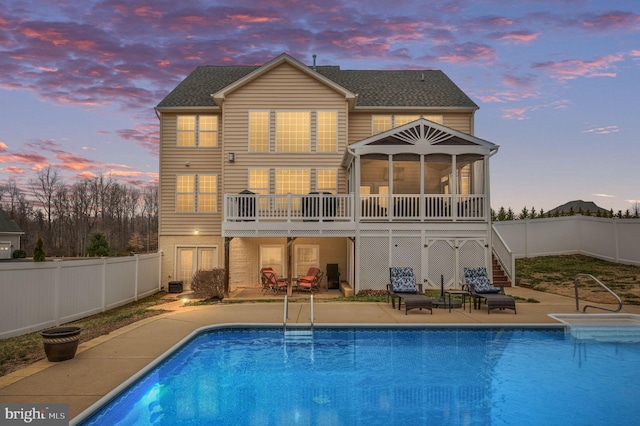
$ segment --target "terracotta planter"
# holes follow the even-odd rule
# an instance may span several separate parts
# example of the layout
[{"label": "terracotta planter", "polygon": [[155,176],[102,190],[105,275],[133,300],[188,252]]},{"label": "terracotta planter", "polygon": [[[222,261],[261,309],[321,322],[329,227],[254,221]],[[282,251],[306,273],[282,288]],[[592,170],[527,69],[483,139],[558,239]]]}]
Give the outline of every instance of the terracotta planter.
[{"label": "terracotta planter", "polygon": [[46,355],[48,360],[52,362],[58,362],[74,358],[77,349],[82,328],[74,326],[70,326],[68,327],[56,327],[41,331],[40,334],[42,336]]}]

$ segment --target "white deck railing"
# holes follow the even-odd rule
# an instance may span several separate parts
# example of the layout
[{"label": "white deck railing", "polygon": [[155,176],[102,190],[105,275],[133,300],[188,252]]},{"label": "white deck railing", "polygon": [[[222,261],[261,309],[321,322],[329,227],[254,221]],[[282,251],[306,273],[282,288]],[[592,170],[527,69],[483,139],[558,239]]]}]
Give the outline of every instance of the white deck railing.
[{"label": "white deck railing", "polygon": [[224,200],[224,221],[354,221],[358,220],[413,221],[448,220],[484,220],[484,195],[403,195],[369,194],[360,196],[359,215],[354,206],[354,194],[299,194],[276,195],[248,194],[226,194]]}]

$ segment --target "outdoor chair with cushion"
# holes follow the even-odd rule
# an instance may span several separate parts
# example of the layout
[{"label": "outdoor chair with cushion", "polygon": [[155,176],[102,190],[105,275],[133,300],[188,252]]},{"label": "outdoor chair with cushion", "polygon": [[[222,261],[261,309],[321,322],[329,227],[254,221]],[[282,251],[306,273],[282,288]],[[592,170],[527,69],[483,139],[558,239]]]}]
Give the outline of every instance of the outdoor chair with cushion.
[{"label": "outdoor chair with cushion", "polygon": [[405,302],[405,315],[410,309],[421,308],[429,309],[432,315],[432,300],[423,294],[422,288],[422,284],[416,283],[414,272],[411,267],[390,267],[390,284],[387,285],[388,295],[391,298],[392,308],[395,309],[395,299],[398,298],[398,309],[401,309],[402,302],[403,298]]},{"label": "outdoor chair with cushion", "polygon": [[307,290],[311,292],[320,291],[320,283],[324,274],[320,269],[315,267],[310,267],[305,276],[298,277],[297,282],[297,288],[300,290]]},{"label": "outdoor chair with cushion", "polygon": [[272,290],[276,294],[281,290],[286,291],[288,284],[288,280],[283,278],[279,278],[275,272],[275,271],[269,268],[263,268],[261,271],[261,276],[263,291],[263,293],[268,290]]},{"label": "outdoor chair with cushion", "polygon": [[466,285],[473,285],[477,294],[482,294],[499,293],[504,294],[504,289],[502,286],[496,287],[492,285],[488,278],[487,271],[485,267],[476,267],[472,268],[464,268],[464,277]]},{"label": "outdoor chair with cushion", "polygon": [[517,315],[515,299],[502,293],[477,293],[473,284],[468,284],[469,291],[473,299],[474,307],[476,309],[481,309],[483,299],[487,305],[489,314],[494,309],[501,309],[499,310],[509,309],[513,310]]}]

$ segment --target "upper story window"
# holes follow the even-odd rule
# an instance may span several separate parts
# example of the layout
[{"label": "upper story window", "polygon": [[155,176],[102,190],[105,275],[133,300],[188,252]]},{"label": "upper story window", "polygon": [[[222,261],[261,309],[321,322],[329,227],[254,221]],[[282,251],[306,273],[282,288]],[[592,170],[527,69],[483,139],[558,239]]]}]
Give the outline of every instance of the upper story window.
[{"label": "upper story window", "polygon": [[269,152],[269,111],[249,111],[249,152]]},{"label": "upper story window", "polygon": [[180,175],[176,177],[176,212],[181,213],[213,213],[217,212],[217,175]]},{"label": "upper story window", "polygon": [[333,194],[337,194],[337,169],[317,169],[317,177],[316,188],[318,192],[329,192]]},{"label": "upper story window", "polygon": [[218,146],[218,117],[215,115],[177,115],[177,146],[184,147],[214,147]]},{"label": "upper story window", "polygon": [[310,190],[310,169],[276,169],[276,194],[307,194]]},{"label": "upper story window", "polygon": [[310,152],[310,112],[276,112],[276,152]]},{"label": "upper story window", "polygon": [[431,121],[439,124],[443,124],[443,115],[372,115],[372,134],[377,134],[382,132],[408,123],[416,120],[420,118],[424,118]]},{"label": "upper story window", "polygon": [[317,114],[317,141],[316,152],[337,152],[337,112],[331,112],[319,111]]}]

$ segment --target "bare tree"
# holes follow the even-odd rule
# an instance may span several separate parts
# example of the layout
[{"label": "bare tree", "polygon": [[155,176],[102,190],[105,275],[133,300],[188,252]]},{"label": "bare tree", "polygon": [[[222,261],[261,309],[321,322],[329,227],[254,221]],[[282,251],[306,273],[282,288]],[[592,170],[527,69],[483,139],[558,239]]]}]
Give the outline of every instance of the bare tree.
[{"label": "bare tree", "polygon": [[54,202],[55,193],[63,183],[57,170],[50,167],[48,167],[39,171],[35,179],[31,181],[31,186],[34,196],[38,203],[44,210],[46,218],[48,236],[51,236],[52,229]]}]

